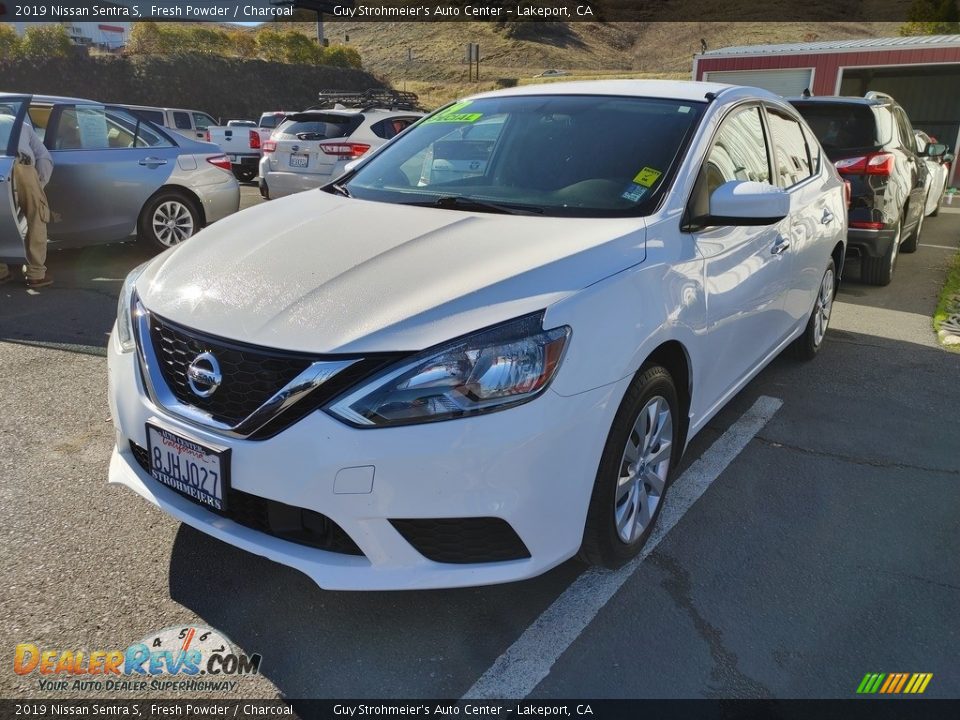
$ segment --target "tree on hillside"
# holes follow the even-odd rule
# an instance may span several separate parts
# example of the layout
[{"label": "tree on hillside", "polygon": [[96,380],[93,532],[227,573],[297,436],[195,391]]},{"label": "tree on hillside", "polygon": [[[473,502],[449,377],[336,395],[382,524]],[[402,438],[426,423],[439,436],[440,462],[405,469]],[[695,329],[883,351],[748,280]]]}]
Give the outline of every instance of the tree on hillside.
[{"label": "tree on hillside", "polygon": [[239,30],[235,30],[230,33],[230,39],[234,54],[240,58],[249,59],[257,57],[257,47],[256,38],[252,33]]},{"label": "tree on hillside", "polygon": [[12,58],[16,56],[19,50],[20,40],[16,32],[11,25],[4,24],[0,24],[0,60]]},{"label": "tree on hillside", "polygon": [[960,33],[960,11],[956,0],[913,0],[908,15],[908,22],[901,26],[899,32],[902,36],[948,34],[955,34]]},{"label": "tree on hillside", "polygon": [[66,57],[71,53],[72,43],[66,30],[61,24],[45,26],[33,26],[28,28],[19,44],[19,56],[37,61],[57,57]]}]

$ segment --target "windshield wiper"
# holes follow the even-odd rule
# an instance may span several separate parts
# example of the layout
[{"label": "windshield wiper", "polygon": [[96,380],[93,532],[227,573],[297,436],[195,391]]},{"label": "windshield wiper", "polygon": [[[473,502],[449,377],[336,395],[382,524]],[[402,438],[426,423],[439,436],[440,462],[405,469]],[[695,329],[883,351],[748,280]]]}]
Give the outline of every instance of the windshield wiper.
[{"label": "windshield wiper", "polygon": [[542,215],[544,211],[540,208],[531,206],[515,206],[501,204],[459,196],[441,196],[432,202],[416,203],[416,205],[437,207],[445,209],[459,209],[493,213],[519,215]]}]

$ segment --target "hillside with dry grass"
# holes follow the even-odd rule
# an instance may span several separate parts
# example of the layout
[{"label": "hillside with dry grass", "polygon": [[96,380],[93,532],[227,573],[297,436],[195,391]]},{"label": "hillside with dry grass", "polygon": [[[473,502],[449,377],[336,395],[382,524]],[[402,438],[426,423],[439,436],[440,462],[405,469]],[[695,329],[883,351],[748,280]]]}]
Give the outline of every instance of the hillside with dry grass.
[{"label": "hillside with dry grass", "polygon": [[[430,107],[468,92],[491,87],[496,78],[517,78],[522,84],[547,68],[568,71],[572,77],[660,77],[683,78],[690,76],[694,52],[699,52],[701,37],[710,49],[736,45],[889,36],[898,34],[896,23],[694,23],[672,22],[650,23],[541,23],[535,33],[525,32],[523,38],[513,37],[493,23],[467,22],[336,22],[325,23],[325,34],[331,43],[346,43],[360,51],[364,67],[397,87],[417,91]],[[481,83],[466,83],[465,46],[469,41],[481,44]],[[312,35],[316,27],[310,23],[277,23]]]}]

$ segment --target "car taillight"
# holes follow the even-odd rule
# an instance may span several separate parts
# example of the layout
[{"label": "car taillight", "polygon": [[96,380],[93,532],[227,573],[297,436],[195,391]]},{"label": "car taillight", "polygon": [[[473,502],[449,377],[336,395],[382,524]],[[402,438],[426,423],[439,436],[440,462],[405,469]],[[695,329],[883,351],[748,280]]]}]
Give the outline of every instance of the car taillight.
[{"label": "car taillight", "polygon": [[347,142],[349,143],[334,143],[320,144],[320,148],[325,155],[337,155],[339,160],[350,160],[358,158],[364,155],[370,148],[370,144]]},{"label": "car taillight", "polygon": [[229,158],[225,155],[218,155],[214,156],[206,157],[207,162],[213,165],[229,172],[232,171],[232,164]]},{"label": "car taillight", "polygon": [[262,153],[266,154],[274,152],[276,149],[276,141],[265,141],[262,146]]},{"label": "car taillight", "polygon": [[252,149],[261,149],[261,139],[258,131],[254,130],[249,130],[249,147]]},{"label": "car taillight", "polygon": [[891,176],[894,166],[894,157],[891,153],[880,152],[838,160],[834,164],[840,173],[846,175],[868,175]]},{"label": "car taillight", "polygon": [[882,222],[858,221],[849,221],[849,227],[851,228],[875,230],[881,230],[884,226]]},{"label": "car taillight", "polygon": [[852,197],[852,186],[851,182],[847,180],[843,180],[844,188],[844,195],[847,209],[849,209],[851,205]]}]

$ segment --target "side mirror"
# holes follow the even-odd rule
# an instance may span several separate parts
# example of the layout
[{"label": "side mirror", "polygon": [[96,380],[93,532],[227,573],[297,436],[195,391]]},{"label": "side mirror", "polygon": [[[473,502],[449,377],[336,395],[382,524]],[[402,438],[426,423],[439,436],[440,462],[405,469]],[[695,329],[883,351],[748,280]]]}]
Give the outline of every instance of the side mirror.
[{"label": "side mirror", "polygon": [[947,145],[940,143],[929,143],[925,150],[925,155],[932,157],[939,157],[943,155],[947,152]]},{"label": "side mirror", "polygon": [[768,184],[754,181],[729,181],[717,188],[709,198],[709,215],[700,221],[707,225],[748,226],[763,226],[773,224],[788,216],[790,208],[790,198],[786,191]]}]

